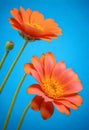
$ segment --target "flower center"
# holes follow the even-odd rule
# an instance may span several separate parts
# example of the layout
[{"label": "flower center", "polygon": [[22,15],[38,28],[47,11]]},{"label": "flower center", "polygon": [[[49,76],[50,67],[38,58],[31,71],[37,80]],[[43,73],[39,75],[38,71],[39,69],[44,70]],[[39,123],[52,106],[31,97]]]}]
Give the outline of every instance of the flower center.
[{"label": "flower center", "polygon": [[43,27],[42,27],[39,25],[35,23],[27,23],[25,24],[31,27],[39,30],[42,31],[44,30]]},{"label": "flower center", "polygon": [[59,84],[60,83],[55,80],[51,79],[47,79],[42,82],[44,84],[40,85],[42,86],[42,89],[47,96],[54,99],[58,99],[62,94],[63,90],[61,85]]}]

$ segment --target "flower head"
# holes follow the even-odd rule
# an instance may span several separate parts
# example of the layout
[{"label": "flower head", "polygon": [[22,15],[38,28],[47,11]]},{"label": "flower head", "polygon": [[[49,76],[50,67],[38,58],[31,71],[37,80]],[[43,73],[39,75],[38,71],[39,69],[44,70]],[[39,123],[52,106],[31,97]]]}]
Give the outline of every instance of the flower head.
[{"label": "flower head", "polygon": [[32,57],[32,64],[29,63],[24,65],[24,69],[26,73],[31,75],[37,80],[38,84],[34,84],[29,87],[28,86],[27,93],[31,94],[35,94],[38,95],[34,97],[32,101],[31,106],[33,110],[40,110],[43,119],[47,119],[53,114],[54,110],[54,105],[61,113],[69,115],[70,114],[70,110],[71,108],[77,110],[78,108],[82,103],[82,99],[80,95],[76,93],[82,90],[82,85],[80,80],[79,79],[77,74],[70,68],[71,69],[66,69],[66,66],[64,62],[63,61],[56,63],[54,55],[51,53],[49,52],[44,55],[44,54],[39,58],[38,58],[35,56]]},{"label": "flower head", "polygon": [[29,40],[38,40],[43,39],[49,41],[52,39],[50,38],[57,38],[57,35],[61,35],[62,33],[60,28],[58,28],[58,24],[53,21],[55,20],[51,19],[47,19],[45,20],[43,15],[37,11],[33,11],[29,9],[25,10],[23,10],[25,9],[21,7],[20,10],[19,10],[15,8],[12,11],[11,9],[11,14],[12,14],[14,18],[9,18],[10,23],[11,23],[13,28],[20,31],[20,34],[25,38]]}]

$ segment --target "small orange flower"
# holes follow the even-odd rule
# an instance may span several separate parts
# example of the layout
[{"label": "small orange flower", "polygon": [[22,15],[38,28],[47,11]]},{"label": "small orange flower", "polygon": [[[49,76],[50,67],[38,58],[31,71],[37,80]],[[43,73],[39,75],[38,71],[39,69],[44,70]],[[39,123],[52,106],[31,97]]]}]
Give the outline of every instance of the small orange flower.
[{"label": "small orange flower", "polygon": [[20,34],[24,37],[29,39],[27,40],[38,40],[43,39],[49,41],[52,39],[50,38],[57,38],[57,35],[61,35],[62,33],[60,28],[58,28],[58,24],[53,21],[55,20],[51,19],[48,19],[44,20],[44,16],[40,13],[37,11],[32,12],[30,9],[24,10],[21,6],[20,10],[19,10],[15,8],[12,11],[11,9],[11,14],[15,17],[13,18],[9,18],[10,23],[11,23],[13,28],[20,31]]},{"label": "small orange flower", "polygon": [[61,113],[69,115],[70,114],[70,110],[71,108],[77,110],[78,108],[82,103],[82,97],[78,94],[76,93],[82,90],[82,85],[79,79],[77,74],[71,69],[66,69],[66,67],[65,63],[61,61],[61,62],[56,63],[55,58],[53,54],[48,52],[44,55],[43,53],[40,59],[35,56],[32,57],[32,64],[29,63],[24,65],[24,69],[26,73],[31,75],[37,80],[39,84],[34,84],[30,86],[27,90],[28,93],[30,94],[34,94],[38,95],[34,97],[31,103],[31,108],[34,110],[40,110],[43,119],[47,119],[53,114],[54,110],[54,105]]}]

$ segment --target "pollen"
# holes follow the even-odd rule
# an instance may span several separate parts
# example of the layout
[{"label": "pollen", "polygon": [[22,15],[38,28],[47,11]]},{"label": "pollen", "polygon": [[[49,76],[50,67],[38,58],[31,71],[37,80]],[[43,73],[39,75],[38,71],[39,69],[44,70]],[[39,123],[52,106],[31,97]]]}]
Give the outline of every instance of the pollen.
[{"label": "pollen", "polygon": [[55,99],[59,99],[59,98],[62,94],[63,91],[62,86],[59,82],[53,79],[46,79],[43,81],[41,87],[42,85],[42,90],[44,91],[45,95],[51,98]]},{"label": "pollen", "polygon": [[42,27],[39,25],[35,23],[26,23],[26,25],[27,25],[38,30],[43,31],[44,30],[43,27]]}]

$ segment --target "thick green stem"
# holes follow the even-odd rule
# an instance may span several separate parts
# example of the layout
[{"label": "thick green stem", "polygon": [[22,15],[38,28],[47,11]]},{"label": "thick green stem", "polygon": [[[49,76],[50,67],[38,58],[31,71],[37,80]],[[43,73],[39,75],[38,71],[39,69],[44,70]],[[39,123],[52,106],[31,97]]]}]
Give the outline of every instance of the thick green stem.
[{"label": "thick green stem", "polygon": [[0,69],[1,69],[6,58],[9,52],[7,49],[6,52],[4,54],[0,63]]},{"label": "thick green stem", "polygon": [[3,130],[6,130],[8,124],[9,118],[10,120],[11,113],[13,109],[15,102],[17,97],[22,84],[26,76],[25,72],[21,79],[16,90],[11,103],[8,111],[4,125]]},{"label": "thick green stem", "polygon": [[28,103],[23,112],[18,125],[17,130],[20,130],[22,123],[27,112],[30,107],[31,102],[29,103]]},{"label": "thick green stem", "polygon": [[10,68],[4,79],[4,80],[1,85],[0,87],[0,91],[1,93],[3,89],[12,71],[14,67],[22,53],[28,42],[28,40],[26,40],[18,54]]}]

